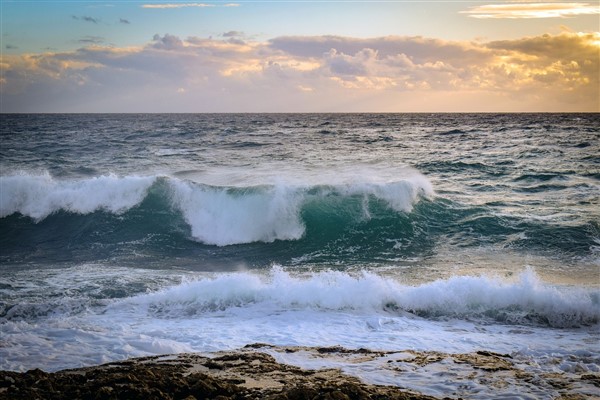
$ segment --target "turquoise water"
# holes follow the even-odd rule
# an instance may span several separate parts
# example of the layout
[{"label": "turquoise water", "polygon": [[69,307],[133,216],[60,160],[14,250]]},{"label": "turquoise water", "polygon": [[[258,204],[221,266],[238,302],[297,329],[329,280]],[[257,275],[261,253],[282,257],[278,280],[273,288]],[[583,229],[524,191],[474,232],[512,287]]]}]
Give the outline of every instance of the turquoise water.
[{"label": "turquoise water", "polygon": [[[148,354],[184,351],[211,351],[236,348],[255,341],[281,345],[317,345],[466,352],[484,348],[510,354],[528,365],[542,365],[542,373],[597,373],[600,356],[596,349],[600,308],[600,115],[594,114],[186,114],[3,115],[0,190],[0,325],[3,333],[0,368],[18,370],[38,367],[53,370]],[[590,388],[572,389],[585,395]]]}]

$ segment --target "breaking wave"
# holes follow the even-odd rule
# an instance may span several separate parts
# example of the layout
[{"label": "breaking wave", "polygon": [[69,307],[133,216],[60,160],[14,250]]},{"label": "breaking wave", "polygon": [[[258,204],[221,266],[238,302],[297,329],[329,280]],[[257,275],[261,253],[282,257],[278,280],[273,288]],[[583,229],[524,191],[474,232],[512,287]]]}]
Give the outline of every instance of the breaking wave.
[{"label": "breaking wave", "polygon": [[574,224],[496,213],[492,207],[460,204],[435,195],[431,183],[422,175],[415,172],[406,177],[387,182],[372,181],[317,184],[280,183],[269,185],[235,186],[215,186],[164,176],[118,176],[108,175],[78,180],[58,180],[47,174],[35,175],[25,174],[0,177],[0,242],[4,259],[27,261],[35,257],[40,260],[74,260],[86,262],[111,258],[119,254],[159,254],[220,262],[241,262],[264,266],[274,263],[293,263],[295,259],[312,262],[337,262],[341,259],[354,262],[378,263],[400,258],[424,257],[434,252],[436,244],[441,242],[462,247],[487,245],[553,251],[573,257],[597,257],[597,241],[600,236],[600,225],[593,219]]},{"label": "breaking wave", "polygon": [[37,223],[59,213],[86,215],[101,212],[119,215],[130,213],[148,203],[150,209],[146,217],[150,219],[157,214],[170,213],[175,220],[180,215],[190,227],[192,237],[201,243],[220,246],[245,243],[300,239],[305,233],[306,226],[301,215],[309,208],[315,210],[331,208],[324,213],[345,213],[344,209],[359,207],[360,218],[370,218],[368,203],[373,201],[385,203],[385,207],[397,212],[410,212],[421,197],[431,196],[433,192],[430,182],[421,175],[415,175],[395,182],[305,186],[283,184],[245,187],[222,187],[206,185],[164,176],[140,177],[136,176],[120,177],[109,175],[82,180],[61,181],[45,175],[17,175],[0,177],[0,217],[4,218],[16,214],[30,217]]},{"label": "breaking wave", "polygon": [[290,274],[279,267],[274,267],[267,276],[245,272],[226,274],[185,283],[155,293],[136,296],[117,303],[111,307],[144,307],[151,315],[168,319],[186,317],[235,308],[258,308],[271,311],[308,309],[326,311],[371,312],[411,315],[426,318],[490,319],[510,324],[545,325],[556,327],[571,327],[598,323],[600,319],[600,297],[596,291],[579,288],[557,288],[543,283],[531,268],[521,273],[516,281],[508,282],[495,278],[480,276],[457,276],[416,286],[409,286],[371,272],[364,272],[354,275],[337,271],[323,271],[300,276]]},{"label": "breaking wave", "polygon": [[99,210],[119,214],[124,212],[139,204],[145,197],[149,189],[155,182],[156,177],[141,177],[133,176],[121,178],[114,175],[106,175],[83,180],[63,181],[56,180],[46,173],[38,175],[16,175],[0,177],[0,218],[16,213],[33,218],[38,222],[61,210],[73,213],[88,214]]}]

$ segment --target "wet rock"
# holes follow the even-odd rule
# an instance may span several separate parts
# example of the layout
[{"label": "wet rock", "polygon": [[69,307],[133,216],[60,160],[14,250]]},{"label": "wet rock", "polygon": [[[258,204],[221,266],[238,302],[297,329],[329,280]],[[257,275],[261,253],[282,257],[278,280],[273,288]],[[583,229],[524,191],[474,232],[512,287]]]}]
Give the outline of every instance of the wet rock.
[{"label": "wet rock", "polygon": [[[398,388],[365,384],[357,379],[342,374],[337,370],[306,370],[293,366],[278,363],[273,356],[248,349],[222,354],[213,358],[192,354],[163,357],[147,357],[93,367],[49,373],[39,370],[34,370],[23,373],[0,371],[0,398],[4,399],[103,400],[126,399],[131,400],[196,400],[203,399],[226,400],[261,399],[295,400],[406,399],[424,400],[433,398],[403,391]],[[337,348],[321,348],[333,353]],[[365,350],[353,351],[359,353]]]},{"label": "wet rock", "polygon": [[585,375],[581,375],[581,380],[587,381],[597,387],[600,387],[600,374],[583,374]]},{"label": "wet rock", "polygon": [[490,352],[481,351],[476,353],[458,354],[453,356],[454,361],[458,363],[467,363],[471,365],[475,368],[493,372],[493,371],[508,370],[513,370],[513,364],[504,358],[505,356]]}]

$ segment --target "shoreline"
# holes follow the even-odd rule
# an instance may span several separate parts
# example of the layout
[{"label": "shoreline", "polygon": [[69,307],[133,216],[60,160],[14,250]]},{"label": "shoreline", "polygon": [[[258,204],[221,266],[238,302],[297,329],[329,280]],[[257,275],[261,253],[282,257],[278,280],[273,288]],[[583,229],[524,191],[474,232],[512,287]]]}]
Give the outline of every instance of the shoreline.
[{"label": "shoreline", "polygon": [[534,398],[551,397],[562,400],[587,399],[595,398],[600,391],[600,373],[582,371],[578,373],[536,373],[510,355],[482,350],[470,353],[450,353],[412,350],[380,351],[365,349],[347,349],[339,346],[327,347],[281,346],[255,343],[236,350],[207,353],[185,353],[145,356],[93,366],[49,372],[35,369],[26,372],[0,371],[0,398],[5,399],[87,399],[102,400],[117,399],[172,400],[217,399],[221,400],[262,399],[295,400],[314,399],[333,400],[356,399],[405,399],[420,400],[473,398],[488,398],[493,395],[518,396],[527,395]]},{"label": "shoreline", "polygon": [[[321,399],[339,400],[356,399],[434,400],[439,398],[394,386],[368,384],[356,377],[343,373],[339,368],[306,369],[276,361],[275,357],[261,350],[273,346],[254,343],[238,350],[214,353],[209,355],[197,353],[187,353],[141,357],[94,366],[50,372],[34,369],[26,372],[0,371],[0,396],[4,399],[137,399],[152,400],[183,399],[187,400],[202,399],[276,399],[280,400]],[[338,347],[308,348],[289,348],[279,349],[290,353],[303,350],[312,350],[326,354],[338,353],[369,354],[380,354],[366,349],[348,350]]]}]

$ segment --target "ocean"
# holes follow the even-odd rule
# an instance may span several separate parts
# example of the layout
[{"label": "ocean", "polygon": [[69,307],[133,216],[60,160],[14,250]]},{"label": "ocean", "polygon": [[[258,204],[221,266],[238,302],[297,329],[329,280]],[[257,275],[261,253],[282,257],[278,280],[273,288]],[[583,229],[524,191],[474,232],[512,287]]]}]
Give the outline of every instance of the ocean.
[{"label": "ocean", "polygon": [[336,367],[378,384],[396,385],[436,396],[550,398],[566,394],[600,396],[600,119],[597,114],[3,114],[0,148],[0,369],[22,371],[34,368],[55,371],[145,355],[233,350],[256,342],[276,346],[340,346],[344,348],[452,354],[487,352],[504,355],[522,372],[494,386],[481,377],[460,376],[460,365],[447,360],[389,370],[382,364],[343,361],[275,351],[280,360],[311,368]]}]

